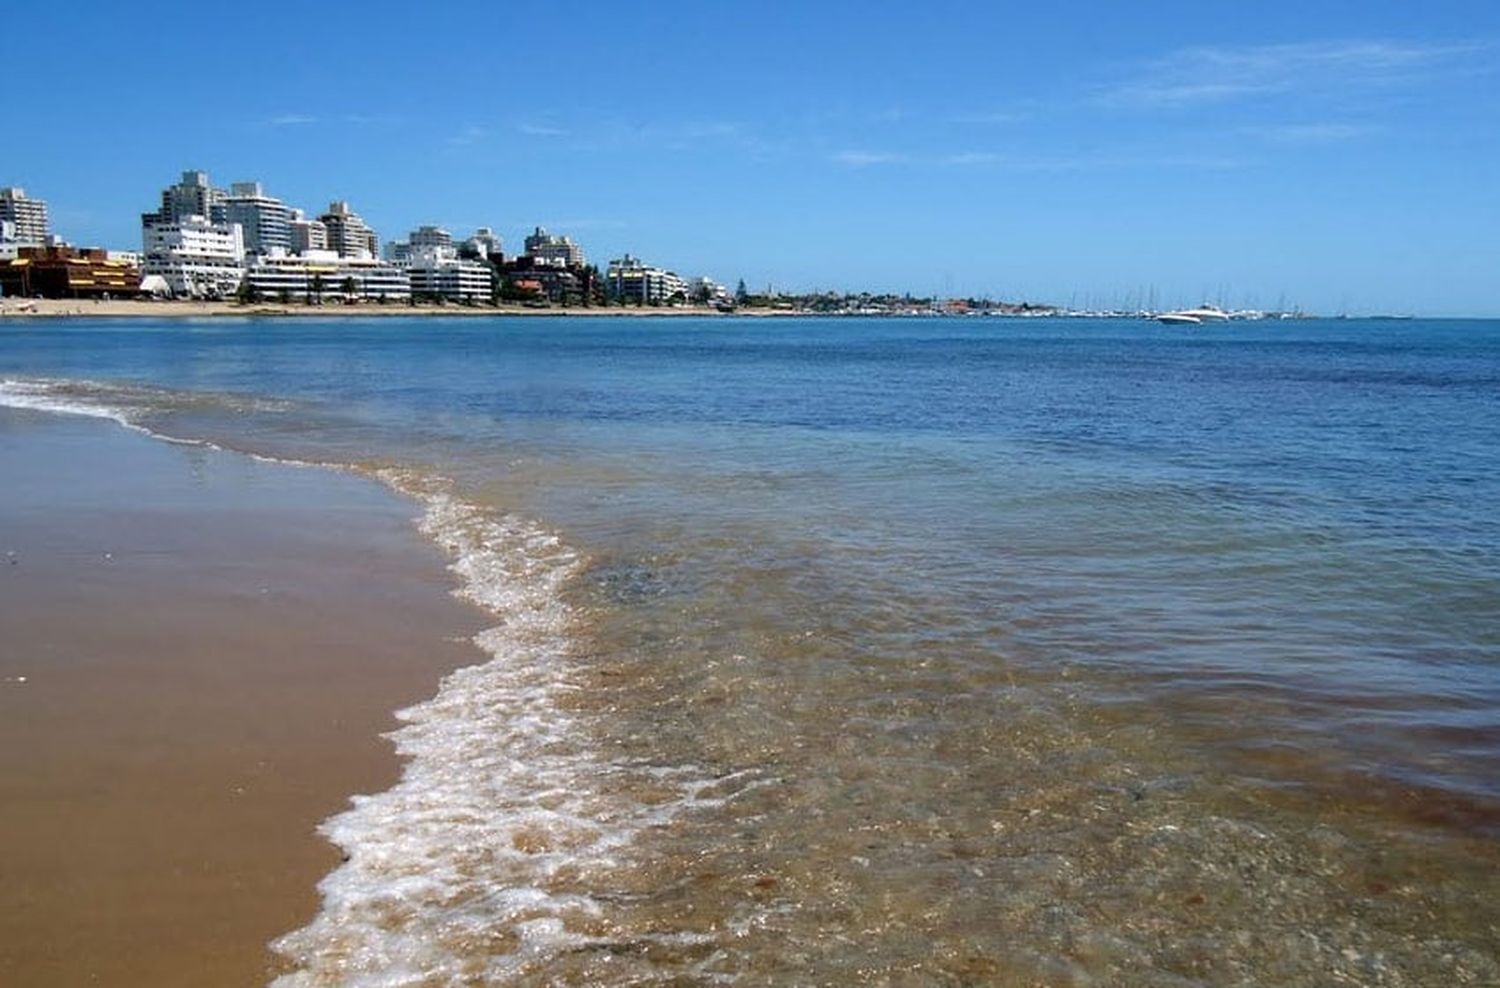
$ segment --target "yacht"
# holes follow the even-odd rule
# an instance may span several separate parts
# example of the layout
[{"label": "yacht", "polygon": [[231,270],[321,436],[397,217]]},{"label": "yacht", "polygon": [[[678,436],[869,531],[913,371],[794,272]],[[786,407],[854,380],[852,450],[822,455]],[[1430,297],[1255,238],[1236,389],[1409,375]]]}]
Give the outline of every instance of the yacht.
[{"label": "yacht", "polygon": [[1201,324],[1207,322],[1227,322],[1230,317],[1228,313],[1212,305],[1204,304],[1197,308],[1174,311],[1160,314],[1156,317],[1159,322],[1166,324]]}]

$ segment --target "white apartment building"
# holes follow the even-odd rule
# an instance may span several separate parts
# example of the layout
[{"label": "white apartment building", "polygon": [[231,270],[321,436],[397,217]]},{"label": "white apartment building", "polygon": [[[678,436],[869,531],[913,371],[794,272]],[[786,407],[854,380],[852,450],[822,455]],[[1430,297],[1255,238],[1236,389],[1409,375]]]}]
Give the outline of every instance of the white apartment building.
[{"label": "white apartment building", "polygon": [[29,198],[21,187],[2,187],[0,191],[0,241],[38,246],[47,242],[49,235],[49,222],[46,201]]},{"label": "white apartment building", "polygon": [[307,219],[303,209],[291,209],[288,224],[289,250],[296,253],[305,253],[309,251],[328,250],[328,240],[327,229],[321,221]]},{"label": "white apartment building", "polygon": [[660,304],[670,300],[679,293],[685,298],[688,290],[688,284],[673,272],[647,265],[639,259],[626,254],[623,258],[610,261],[606,276],[606,287],[611,297],[628,302],[637,302],[645,304]]},{"label": "white apartment building", "polygon": [[275,254],[254,259],[244,274],[250,289],[261,298],[272,301],[307,302],[384,301],[405,302],[411,299],[411,284],[406,272],[372,257],[342,257],[332,250],[309,250],[297,255]]},{"label": "white apartment building", "polygon": [[143,275],[161,275],[174,295],[190,297],[227,297],[236,291],[243,277],[244,247],[241,228],[236,224],[212,223],[205,216],[189,214],[172,223],[148,213],[143,219]]},{"label": "white apartment building", "polygon": [[240,224],[246,252],[252,254],[268,254],[279,251],[285,252],[291,249],[290,210],[281,200],[266,195],[259,182],[232,183],[229,194],[222,201],[226,222]]},{"label": "white apartment building", "polygon": [[492,271],[488,265],[476,261],[459,258],[454,248],[432,247],[418,248],[413,245],[411,255],[405,269],[410,279],[412,295],[419,297],[436,297],[457,301],[489,301],[492,297]]},{"label": "white apartment building", "polygon": [[330,204],[328,211],[318,218],[327,230],[327,249],[335,251],[343,258],[377,258],[379,253],[379,243],[377,235],[358,214],[354,213],[347,202],[335,201]]},{"label": "white apartment building", "polygon": [[545,263],[552,263],[567,267],[582,267],[586,265],[586,259],[581,246],[568,237],[549,234],[544,228],[537,226],[531,236],[526,237],[524,242],[525,254]]}]

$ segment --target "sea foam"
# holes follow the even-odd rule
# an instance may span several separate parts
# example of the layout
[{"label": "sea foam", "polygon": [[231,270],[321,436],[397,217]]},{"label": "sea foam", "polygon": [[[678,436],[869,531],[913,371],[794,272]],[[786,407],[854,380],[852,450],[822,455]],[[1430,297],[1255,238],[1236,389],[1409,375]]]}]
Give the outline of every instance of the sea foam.
[{"label": "sea foam", "polygon": [[[711,776],[689,767],[637,766],[608,760],[589,747],[587,724],[566,698],[578,690],[571,653],[579,618],[562,591],[583,565],[582,556],[549,530],[523,517],[489,512],[453,495],[444,481],[409,471],[380,471],[380,479],[425,505],[420,527],[448,553],[461,584],[458,593],[494,614],[500,621],[474,639],[491,660],[450,674],[432,699],[397,713],[404,726],[390,735],[406,763],[402,779],[389,791],[355,798],[349,810],[325,822],[321,831],[347,859],[319,885],[324,906],[312,923],[275,941],[272,947],[296,968],[273,983],[277,988],[493,983],[523,974],[560,952],[608,941],[608,907],[596,895],[644,830],[665,825],[684,810],[722,802]],[[666,785],[669,798],[645,802],[628,797],[630,776]]]}]

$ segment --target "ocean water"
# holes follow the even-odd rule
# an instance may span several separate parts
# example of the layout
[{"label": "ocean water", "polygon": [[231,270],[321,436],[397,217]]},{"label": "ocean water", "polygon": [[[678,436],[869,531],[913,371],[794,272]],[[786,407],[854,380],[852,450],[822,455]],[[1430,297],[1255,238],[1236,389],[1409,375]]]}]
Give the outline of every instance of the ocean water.
[{"label": "ocean water", "polygon": [[479,643],[491,660],[448,677],[392,737],[409,762],[396,788],[361,796],[322,828],[348,859],[323,881],[321,914],[276,942],[284,986],[541,984],[1500,985],[1500,321],[1275,322],[1188,329],[1133,322],[1045,320],[379,319],[197,322],[39,321],[0,326],[0,402],[109,416],[166,437],[362,472],[411,495],[418,524],[450,554],[456,589],[495,616]]}]

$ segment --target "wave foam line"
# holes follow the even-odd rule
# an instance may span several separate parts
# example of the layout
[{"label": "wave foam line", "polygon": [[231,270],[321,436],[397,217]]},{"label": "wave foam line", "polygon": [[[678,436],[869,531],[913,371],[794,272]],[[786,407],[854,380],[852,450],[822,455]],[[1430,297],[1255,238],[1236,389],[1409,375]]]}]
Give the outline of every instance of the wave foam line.
[{"label": "wave foam line", "polygon": [[[585,719],[562,700],[575,691],[570,653],[577,618],[561,591],[583,566],[578,554],[542,526],[514,515],[498,517],[451,495],[444,482],[408,472],[386,470],[377,474],[395,489],[420,499],[426,508],[419,527],[448,552],[463,595],[501,619],[475,639],[491,661],[451,673],[432,699],[397,713],[404,725],[390,735],[406,764],[402,778],[390,791],[354,798],[351,809],[325,822],[320,831],[346,854],[346,862],[320,882],[324,908],[309,926],[280,938],[271,946],[297,968],[273,982],[275,988],[499,983],[518,977],[564,951],[609,941],[606,903],[591,893],[611,887],[607,877],[644,831],[665,825],[685,810],[722,803],[723,782],[691,767],[656,769],[607,761],[588,747]],[[672,798],[646,803],[628,796],[634,781],[648,776],[673,788]]]}]

